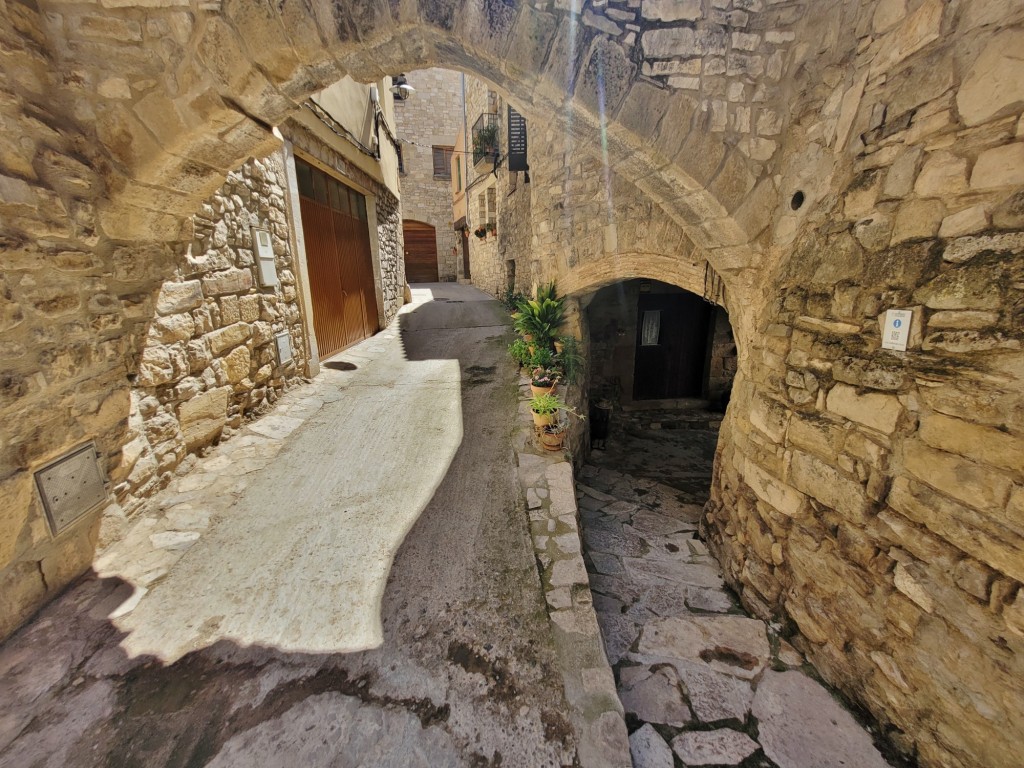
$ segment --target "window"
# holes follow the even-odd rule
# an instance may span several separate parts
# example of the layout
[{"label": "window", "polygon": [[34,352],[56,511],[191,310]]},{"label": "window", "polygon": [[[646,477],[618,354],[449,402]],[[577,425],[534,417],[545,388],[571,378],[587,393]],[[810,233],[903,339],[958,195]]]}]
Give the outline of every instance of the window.
[{"label": "window", "polygon": [[496,187],[492,185],[486,189],[486,196],[487,214],[486,221],[489,225],[496,221]]},{"label": "window", "polygon": [[434,178],[451,179],[451,163],[454,147],[448,146],[432,146],[433,166],[433,172]]},{"label": "window", "polygon": [[661,312],[660,310],[648,310],[643,313],[641,336],[641,346],[655,346],[659,345]]},{"label": "window", "polygon": [[398,166],[398,170],[400,174],[406,174],[407,170],[405,166],[403,150],[401,144],[396,144],[395,146],[397,157]]},{"label": "window", "polygon": [[456,168],[457,184],[456,192],[462,191],[462,181],[461,160],[461,156],[456,156],[455,159]]}]

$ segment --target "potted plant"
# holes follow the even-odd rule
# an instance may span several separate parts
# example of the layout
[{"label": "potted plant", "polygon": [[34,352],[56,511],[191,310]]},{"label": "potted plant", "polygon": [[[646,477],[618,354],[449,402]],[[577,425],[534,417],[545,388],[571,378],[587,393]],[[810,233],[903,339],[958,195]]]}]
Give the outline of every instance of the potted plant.
[{"label": "potted plant", "polygon": [[486,233],[496,236],[496,222],[492,221],[488,221],[486,225]]},{"label": "potted plant", "polygon": [[520,302],[513,317],[515,329],[524,335],[530,334],[539,348],[551,349],[557,329],[562,323],[564,312],[562,301],[545,298],[541,300],[530,300]]},{"label": "potted plant", "polygon": [[485,226],[481,225],[474,230],[474,235],[480,239],[485,239],[487,235],[487,230]]},{"label": "potted plant", "polygon": [[535,395],[529,402],[530,409],[532,413],[535,426],[539,428],[548,425],[555,423],[558,413],[565,405],[557,395],[546,393]]},{"label": "potted plant", "polygon": [[532,354],[528,344],[525,340],[520,338],[512,342],[508,348],[510,356],[521,368],[530,365],[532,360]]},{"label": "potted plant", "polygon": [[531,376],[531,391],[534,396],[553,393],[559,378],[557,371],[544,367],[537,367],[533,369]]},{"label": "potted plant", "polygon": [[474,165],[485,159],[492,159],[497,155],[498,147],[498,125],[495,123],[484,126],[476,130],[473,136],[472,145],[472,149],[474,157]]},{"label": "potted plant", "polygon": [[540,430],[539,435],[540,442],[545,449],[551,451],[556,451],[562,448],[567,431],[567,424],[563,421],[543,426]]}]

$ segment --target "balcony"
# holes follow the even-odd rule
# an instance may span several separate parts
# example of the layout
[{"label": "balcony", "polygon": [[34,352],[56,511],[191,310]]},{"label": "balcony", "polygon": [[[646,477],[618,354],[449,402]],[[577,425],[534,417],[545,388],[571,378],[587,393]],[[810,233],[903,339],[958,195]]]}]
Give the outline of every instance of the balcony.
[{"label": "balcony", "polygon": [[[499,128],[498,113],[481,113],[473,125],[472,132],[472,146],[474,167],[479,173],[491,169],[498,154],[499,146]],[[480,166],[486,166],[483,170]]]}]

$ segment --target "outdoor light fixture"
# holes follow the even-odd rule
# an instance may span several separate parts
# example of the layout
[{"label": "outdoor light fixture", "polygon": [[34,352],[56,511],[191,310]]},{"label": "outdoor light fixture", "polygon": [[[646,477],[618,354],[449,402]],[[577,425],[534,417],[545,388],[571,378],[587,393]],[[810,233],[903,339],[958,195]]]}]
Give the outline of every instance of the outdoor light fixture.
[{"label": "outdoor light fixture", "polygon": [[389,90],[394,94],[395,98],[399,100],[404,101],[415,92],[414,86],[409,85],[404,73],[392,78],[394,83]]}]

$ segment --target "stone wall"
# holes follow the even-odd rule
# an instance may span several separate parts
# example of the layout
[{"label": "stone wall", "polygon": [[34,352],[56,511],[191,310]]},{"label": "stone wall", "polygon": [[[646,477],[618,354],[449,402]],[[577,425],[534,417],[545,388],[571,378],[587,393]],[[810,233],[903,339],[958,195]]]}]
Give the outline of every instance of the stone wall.
[{"label": "stone wall", "polygon": [[[929,766],[1009,768],[1019,763],[1018,745],[1024,741],[1024,557],[1024,358],[1020,308],[1024,302],[1022,71],[1013,53],[1024,41],[1022,9],[1003,3],[924,2],[824,3],[807,23],[826,43],[809,45],[799,65],[807,68],[786,152],[788,192],[805,196],[776,217],[777,270],[765,279],[767,304],[758,312],[723,432],[705,530],[748,609],[782,621],[823,676],[873,711],[895,743]],[[881,321],[890,307],[914,312],[907,351],[883,350]]]},{"label": "stone wall", "polygon": [[709,344],[708,376],[707,385],[707,399],[713,403],[719,404],[728,400],[738,367],[738,350],[727,312],[721,306],[716,306],[712,315]]},{"label": "stone wall", "polygon": [[[192,218],[192,241],[175,250],[175,278],[164,283],[154,299],[155,315],[148,327],[132,392],[128,441],[123,450],[121,463],[111,472],[116,497],[125,514],[130,514],[152,493],[165,486],[188,455],[198,452],[249,418],[268,408],[285,389],[298,383],[305,368],[306,334],[298,306],[290,228],[286,213],[283,155],[279,152],[264,159],[252,159],[230,175],[220,191],[206,201]],[[251,230],[254,226],[269,230],[274,250],[279,286],[261,287]],[[288,331],[293,358],[282,366],[278,361],[275,333]]]},{"label": "stone wall", "polygon": [[[410,99],[395,102],[396,130],[402,144],[404,172],[401,178],[403,218],[427,223],[435,227],[440,281],[455,281],[459,275],[461,256],[461,241],[453,227],[451,181],[448,177],[434,178],[431,146],[454,146],[456,135],[463,130],[461,73],[451,70],[433,68],[406,73],[409,82],[417,91]],[[466,158],[462,157],[464,178]],[[457,255],[451,255],[454,247]]]}]

